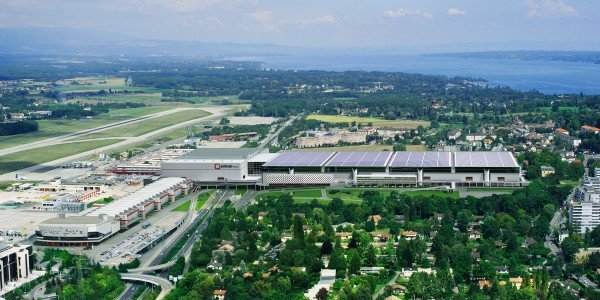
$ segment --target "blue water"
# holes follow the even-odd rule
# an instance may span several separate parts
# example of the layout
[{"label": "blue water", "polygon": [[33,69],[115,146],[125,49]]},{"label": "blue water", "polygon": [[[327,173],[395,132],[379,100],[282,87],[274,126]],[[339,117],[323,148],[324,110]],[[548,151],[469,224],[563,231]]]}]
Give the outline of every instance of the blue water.
[{"label": "blue water", "polygon": [[512,59],[480,59],[444,57],[430,57],[415,55],[372,56],[354,56],[346,55],[326,56],[298,56],[277,56],[254,58],[265,63],[265,67],[283,69],[340,71],[353,70],[376,71],[395,71],[411,73],[452,76],[463,76],[486,79],[493,86],[506,86],[525,91],[536,90],[544,93],[553,94],[571,93],[600,94],[600,64],[572,62],[542,61],[527,61]]}]

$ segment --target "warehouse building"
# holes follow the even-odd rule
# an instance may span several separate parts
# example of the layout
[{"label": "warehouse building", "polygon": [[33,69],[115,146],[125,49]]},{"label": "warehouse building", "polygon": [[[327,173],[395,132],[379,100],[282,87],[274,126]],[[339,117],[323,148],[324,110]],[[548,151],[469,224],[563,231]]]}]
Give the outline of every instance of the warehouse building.
[{"label": "warehouse building", "polygon": [[33,253],[32,245],[8,245],[0,242],[0,294],[6,293],[7,285],[27,279],[30,275],[34,268]]},{"label": "warehouse building", "polygon": [[118,232],[120,228],[119,222],[112,218],[106,215],[94,216],[76,216],[66,217],[64,213],[57,217],[41,222],[36,233],[36,244],[41,245],[55,247],[84,247],[100,243]]},{"label": "warehouse building", "polygon": [[320,151],[288,151],[271,154],[265,149],[198,149],[186,155],[163,163],[162,175],[188,178],[201,185],[237,185],[241,184],[254,185],[260,188],[269,187],[346,185],[351,186],[412,186],[416,187],[445,186],[455,187],[462,186],[498,187],[503,186],[519,187],[526,183],[521,174],[521,169],[511,152],[404,152],[374,151],[350,152]]},{"label": "warehouse building", "polygon": [[192,186],[191,181],[183,178],[167,177],[151,183],[137,191],[107,204],[89,213],[88,216],[93,216],[97,217],[102,215],[106,215],[117,220],[120,224],[121,229],[129,228],[133,224],[138,221],[146,218],[147,213],[155,209],[160,210],[165,203],[169,201],[174,202],[177,196],[182,194],[187,195]]}]

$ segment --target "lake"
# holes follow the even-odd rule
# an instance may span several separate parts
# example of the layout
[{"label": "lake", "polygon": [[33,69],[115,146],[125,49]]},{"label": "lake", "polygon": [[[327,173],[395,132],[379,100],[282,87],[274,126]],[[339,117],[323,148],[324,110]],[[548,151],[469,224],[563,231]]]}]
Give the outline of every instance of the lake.
[{"label": "lake", "polygon": [[416,55],[335,55],[307,56],[292,55],[288,56],[279,56],[244,58],[250,60],[256,60],[264,62],[267,68],[307,70],[319,70],[340,71],[353,70],[376,71],[396,71],[401,72],[451,76],[463,76],[487,79],[491,85],[500,86],[506,86],[525,91],[536,90],[550,94],[574,93],[595,94],[600,94],[600,64],[551,61],[528,61],[512,59],[485,59],[442,57],[431,57]]}]

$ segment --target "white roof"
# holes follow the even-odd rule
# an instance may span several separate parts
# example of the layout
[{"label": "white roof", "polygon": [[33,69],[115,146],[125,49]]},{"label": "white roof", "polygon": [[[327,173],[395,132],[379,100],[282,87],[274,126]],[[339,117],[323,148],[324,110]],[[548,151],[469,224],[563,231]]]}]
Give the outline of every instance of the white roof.
[{"label": "white roof", "polygon": [[186,182],[187,179],[175,177],[169,177],[167,178],[163,178],[144,187],[126,196],[109,203],[106,205],[88,214],[90,216],[97,216],[103,214],[114,217],[127,212],[135,208],[151,199],[156,197],[174,188],[178,185]]}]

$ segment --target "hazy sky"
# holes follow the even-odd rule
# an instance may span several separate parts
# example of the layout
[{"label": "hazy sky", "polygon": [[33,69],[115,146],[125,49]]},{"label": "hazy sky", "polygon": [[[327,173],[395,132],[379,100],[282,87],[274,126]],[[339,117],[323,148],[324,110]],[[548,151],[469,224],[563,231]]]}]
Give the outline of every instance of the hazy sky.
[{"label": "hazy sky", "polygon": [[519,41],[581,43],[600,44],[600,0],[399,0],[393,1],[361,0],[271,0],[101,0],[0,0],[0,27],[56,27],[95,28],[142,38],[204,41],[209,42],[242,42],[313,46],[364,46],[373,47],[390,46]]}]

